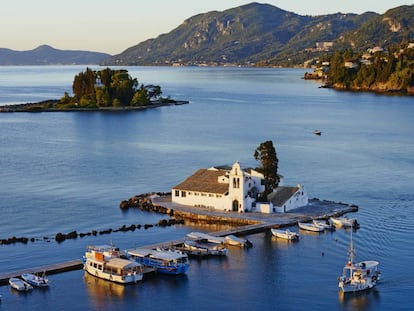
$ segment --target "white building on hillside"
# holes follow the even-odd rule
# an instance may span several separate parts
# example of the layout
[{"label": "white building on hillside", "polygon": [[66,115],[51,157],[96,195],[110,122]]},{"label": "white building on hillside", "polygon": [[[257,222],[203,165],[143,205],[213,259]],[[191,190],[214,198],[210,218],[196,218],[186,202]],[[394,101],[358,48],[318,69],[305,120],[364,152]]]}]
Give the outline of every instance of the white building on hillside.
[{"label": "white building on hillside", "polygon": [[190,206],[212,208],[225,211],[244,212],[261,212],[266,213],[285,212],[308,204],[308,200],[307,193],[301,185],[294,187],[286,187],[280,186],[272,193],[268,197],[268,202],[263,203],[255,202],[258,197],[264,190],[264,179],[262,174],[250,168],[242,170],[238,162],[235,162],[231,168],[218,167],[214,167],[207,169],[200,169],[179,184],[172,188],[172,202],[178,204]]}]

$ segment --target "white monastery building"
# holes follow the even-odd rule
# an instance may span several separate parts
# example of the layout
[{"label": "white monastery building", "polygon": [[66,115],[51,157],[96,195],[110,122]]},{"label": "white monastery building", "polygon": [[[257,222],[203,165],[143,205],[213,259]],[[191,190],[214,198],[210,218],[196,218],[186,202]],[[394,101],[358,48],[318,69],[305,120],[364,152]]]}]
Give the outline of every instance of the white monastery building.
[{"label": "white monastery building", "polygon": [[278,186],[275,191],[268,195],[267,202],[257,202],[256,200],[260,193],[264,192],[264,175],[250,168],[246,169],[241,169],[240,164],[236,162],[230,167],[212,167],[208,169],[199,169],[189,177],[179,184],[172,188],[172,202],[177,204],[198,207],[212,208],[225,211],[242,212],[260,212],[265,213],[286,212],[291,210],[308,204],[308,196],[303,186],[299,185],[294,187]]}]

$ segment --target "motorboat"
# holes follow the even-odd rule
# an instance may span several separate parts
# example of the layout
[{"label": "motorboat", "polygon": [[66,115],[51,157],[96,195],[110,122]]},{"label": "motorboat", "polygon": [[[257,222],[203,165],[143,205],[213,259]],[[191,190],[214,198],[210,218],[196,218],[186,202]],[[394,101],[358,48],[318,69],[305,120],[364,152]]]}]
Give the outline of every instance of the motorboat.
[{"label": "motorboat", "polygon": [[228,252],[228,249],[221,245],[213,242],[203,241],[196,241],[194,240],[186,239],[180,249],[190,255],[203,256],[226,256]]},{"label": "motorboat", "polygon": [[215,236],[210,234],[199,232],[191,232],[187,234],[186,238],[190,240],[196,241],[200,241],[212,243],[230,245],[244,247],[251,247],[252,245],[250,241],[234,236],[236,235],[230,235],[232,234],[223,237],[219,236]]},{"label": "motorboat", "polygon": [[349,252],[349,258],[343,269],[342,275],[338,277],[338,288],[345,293],[362,291],[367,290],[374,287],[380,279],[381,273],[379,270],[379,262],[371,260],[359,262],[355,263],[355,250],[353,246],[352,235],[352,229],[351,232],[351,238]]},{"label": "motorboat", "polygon": [[279,229],[275,229],[271,228],[271,231],[273,235],[279,238],[281,238],[289,240],[298,240],[299,238],[299,234],[288,229],[284,230]]},{"label": "motorboat", "polygon": [[9,279],[9,283],[12,288],[18,291],[22,292],[26,292],[32,290],[33,288],[32,286],[20,278],[13,277]]},{"label": "motorboat", "polygon": [[300,229],[315,232],[322,232],[326,229],[324,227],[317,225],[316,225],[312,222],[313,223],[308,223],[298,222],[298,225]]},{"label": "motorboat", "polygon": [[87,250],[83,258],[84,264],[84,270],[90,274],[103,279],[122,284],[139,282],[143,277],[143,266],[139,263],[133,260],[120,258],[119,249],[114,247],[111,245],[105,245],[101,246],[88,246]]},{"label": "motorboat", "polygon": [[313,223],[318,226],[322,227],[326,230],[335,230],[335,226],[333,224],[326,220],[319,220],[313,219]]},{"label": "motorboat", "polygon": [[188,272],[189,266],[188,254],[177,250],[166,249],[168,250],[159,249],[155,249],[137,248],[132,250],[128,250],[126,253],[126,257],[139,263],[143,265],[151,268],[155,268],[159,273],[168,274],[184,274]]},{"label": "motorboat", "polygon": [[49,285],[49,281],[46,277],[45,273],[43,272],[42,274],[38,273],[23,273],[21,276],[22,279],[26,282],[33,286],[40,287],[48,287]]},{"label": "motorboat", "polygon": [[331,223],[332,223],[336,226],[334,227],[353,227],[354,229],[359,227],[359,223],[358,223],[356,218],[340,217],[330,217],[329,219]]},{"label": "motorboat", "polygon": [[212,235],[200,232],[191,232],[186,235],[188,239],[197,241],[204,240],[208,242],[210,242],[218,244],[225,244],[225,238]]},{"label": "motorboat", "polygon": [[227,235],[225,236],[224,237],[224,241],[226,245],[230,245],[234,246],[245,247],[245,248],[252,247],[252,243],[249,240],[238,237],[234,235]]}]

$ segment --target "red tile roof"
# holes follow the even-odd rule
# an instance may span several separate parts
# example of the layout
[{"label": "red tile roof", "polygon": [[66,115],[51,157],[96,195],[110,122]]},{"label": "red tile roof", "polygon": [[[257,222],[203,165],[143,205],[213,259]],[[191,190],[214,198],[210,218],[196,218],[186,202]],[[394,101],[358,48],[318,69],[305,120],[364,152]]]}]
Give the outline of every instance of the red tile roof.
[{"label": "red tile roof", "polygon": [[224,194],[228,192],[229,187],[229,183],[219,183],[218,181],[219,177],[225,175],[227,171],[225,170],[217,170],[199,169],[192,175],[179,184],[172,188],[176,190],[199,192],[211,193],[220,194]]}]

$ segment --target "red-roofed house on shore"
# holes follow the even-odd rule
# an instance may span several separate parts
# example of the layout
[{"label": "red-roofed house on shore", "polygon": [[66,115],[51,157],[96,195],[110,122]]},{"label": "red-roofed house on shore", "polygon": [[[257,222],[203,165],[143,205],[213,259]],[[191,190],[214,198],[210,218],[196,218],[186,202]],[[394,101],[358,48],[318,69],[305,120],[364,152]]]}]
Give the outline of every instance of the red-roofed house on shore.
[{"label": "red-roofed house on shore", "polygon": [[264,190],[264,177],[262,173],[250,168],[246,169],[242,169],[239,163],[235,162],[231,167],[212,167],[208,169],[199,169],[185,180],[172,188],[172,202],[178,204],[189,206],[211,208],[224,211],[243,212],[260,212],[264,213],[285,212],[308,204],[308,197],[304,188],[300,185],[293,187],[278,186],[275,191],[268,195],[267,202],[257,202],[259,196]]}]

